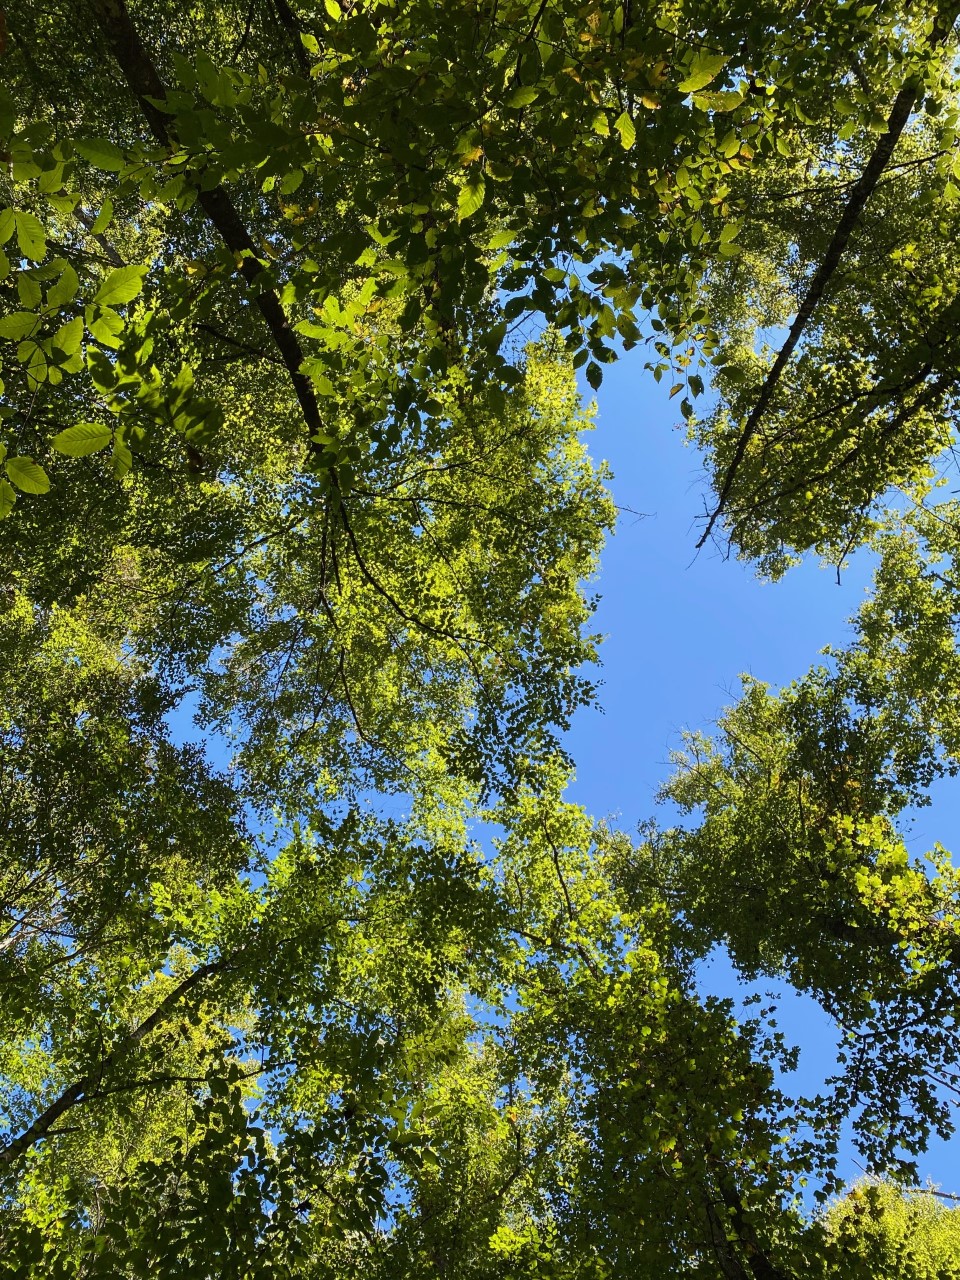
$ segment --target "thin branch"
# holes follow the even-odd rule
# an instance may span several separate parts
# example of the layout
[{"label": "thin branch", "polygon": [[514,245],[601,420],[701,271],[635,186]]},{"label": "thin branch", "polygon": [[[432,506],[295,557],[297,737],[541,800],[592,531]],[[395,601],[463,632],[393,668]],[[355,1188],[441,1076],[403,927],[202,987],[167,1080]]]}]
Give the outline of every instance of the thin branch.
[{"label": "thin branch", "polygon": [[[208,190],[198,189],[198,203],[237,260],[237,269],[251,289],[252,297],[264,319],[287,370],[309,431],[311,452],[318,449],[311,438],[322,430],[322,421],[318,403],[310,380],[300,370],[305,356],[276,292],[262,287],[263,268],[255,245],[234,204],[222,185]],[[96,19],[126,81],[136,98],[155,138],[163,146],[174,146],[176,141],[172,117],[154,104],[167,98],[167,91],[131,20],[124,0],[89,0]]]},{"label": "thin branch", "polygon": [[542,0],[532,21],[531,25],[524,38],[522,43],[530,43],[535,37],[544,14],[550,0]]},{"label": "thin branch", "polygon": [[286,0],[273,0],[275,10],[282,25],[291,36],[294,53],[300,72],[308,79],[310,74],[310,64],[300,36],[301,26]]},{"label": "thin branch", "polygon": [[237,45],[233,51],[229,60],[231,64],[235,64],[240,55],[243,51],[251,34],[253,14],[256,6],[257,0],[250,0],[247,11],[244,29]]},{"label": "thin branch", "polygon": [[74,216],[91,236],[100,248],[105,258],[114,266],[119,268],[127,265],[122,257],[110,241],[100,233],[94,231],[95,219],[79,206],[74,211]]},{"label": "thin branch", "polygon": [[213,324],[206,322],[200,322],[197,327],[202,331],[234,347],[241,353],[260,358],[272,363],[283,363],[277,358],[262,349],[242,341],[223,331]]},{"label": "thin branch", "polygon": [[[699,550],[706,544],[725,508],[748,447],[776,391],[780,378],[836,270],[864,209],[894,152],[897,143],[923,91],[915,79],[911,78],[902,87],[896,97],[888,118],[886,131],[879,139],[860,177],[853,187],[827,250],[808,287],[786,339],[769,371],[743,429],[719,490],[717,502],[696,545]],[[941,28],[935,31],[934,45],[941,44],[949,32]]]},{"label": "thin branch", "polygon": [[67,1088],[17,1137],[13,1139],[0,1152],[0,1164],[8,1165],[43,1140],[52,1127],[61,1116],[99,1091],[99,1084],[107,1070],[164,1021],[185,995],[202,982],[227,968],[234,956],[230,956],[200,966],[173,988],[148,1017],[98,1062],[96,1067]]}]

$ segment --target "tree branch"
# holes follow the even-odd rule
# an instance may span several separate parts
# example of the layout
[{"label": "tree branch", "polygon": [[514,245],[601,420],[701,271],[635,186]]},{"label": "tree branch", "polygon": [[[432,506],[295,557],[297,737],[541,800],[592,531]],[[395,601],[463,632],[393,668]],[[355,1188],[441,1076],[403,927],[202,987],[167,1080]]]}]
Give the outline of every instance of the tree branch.
[{"label": "tree branch", "polygon": [[230,957],[207,963],[197,968],[168,993],[152,1013],[113,1049],[100,1060],[95,1070],[89,1072],[63,1091],[33,1122],[29,1127],[0,1151],[0,1165],[8,1165],[42,1140],[60,1117],[75,1106],[88,1099],[106,1070],[162,1023],[182,998],[203,981],[228,967]]},{"label": "tree branch", "polygon": [[[289,375],[311,437],[323,429],[318,403],[310,380],[300,371],[304,354],[276,293],[262,287],[261,276],[263,271],[254,242],[225,189],[219,185],[210,190],[198,189],[197,201],[226,244],[237,257],[237,269],[251,289],[251,294],[265,321]],[[124,0],[89,0],[95,17],[128,85],[136,97],[154,136],[162,146],[171,146],[176,142],[171,117],[157,107],[151,99],[162,101],[166,98],[166,89],[131,20]],[[318,449],[311,438],[310,451]]]},{"label": "tree branch", "polygon": [[102,234],[94,232],[95,219],[79,206],[74,211],[74,216],[84,227],[98,245],[107,260],[115,267],[122,267],[126,265],[123,259],[113,245]]},{"label": "tree branch", "polygon": [[281,23],[287,31],[291,38],[294,56],[297,62],[301,74],[308,78],[310,73],[310,64],[300,37],[301,31],[301,26],[286,0],[273,0],[274,8]]},{"label": "tree branch", "polygon": [[[902,87],[896,97],[888,117],[886,131],[879,139],[860,177],[852,188],[842,214],[826,252],[807,288],[787,337],[767,375],[745,424],[719,490],[717,502],[696,545],[699,550],[705,545],[724,510],[749,444],[755,434],[775,392],[781,376],[835,272],[861,215],[893,153],[896,145],[922,92],[922,86],[912,77]],[[951,28],[937,25],[934,31],[934,46],[942,44]]]}]

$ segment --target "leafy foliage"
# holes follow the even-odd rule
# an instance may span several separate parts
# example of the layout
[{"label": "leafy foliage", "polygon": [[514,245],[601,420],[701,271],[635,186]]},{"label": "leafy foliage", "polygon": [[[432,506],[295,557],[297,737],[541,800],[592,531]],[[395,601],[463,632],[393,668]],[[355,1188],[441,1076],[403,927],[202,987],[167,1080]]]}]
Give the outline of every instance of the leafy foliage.
[{"label": "leafy foliage", "polygon": [[[958,766],[956,504],[932,502],[956,407],[956,42],[950,5],[615,3],[229,0],[207,5],[91,0],[80,23],[73,4],[24,2],[1,23],[0,442],[0,815],[0,1272],[23,1277],[179,1277],[574,1280],[960,1274],[953,1212],[879,1181],[809,1214],[801,1188],[830,1199],[845,1124],[873,1173],[909,1178],[932,1133],[951,1134],[957,1078],[957,876],[945,851],[909,855],[904,812]],[[879,569],[852,643],[779,694],[751,681],[713,740],[694,734],[665,793],[681,817],[632,841],[569,804],[563,734],[577,708],[594,700],[590,581],[615,510],[586,448],[575,370],[595,389],[618,351],[642,345],[707,457],[716,493],[705,525],[774,577],[811,546],[837,559],[871,539]],[[839,1070],[816,1100],[788,1095],[794,1056],[770,1014],[703,994],[700,960],[721,944],[745,977],[778,974],[820,1002],[839,1027]],[[180,740],[190,711],[209,747]]]}]

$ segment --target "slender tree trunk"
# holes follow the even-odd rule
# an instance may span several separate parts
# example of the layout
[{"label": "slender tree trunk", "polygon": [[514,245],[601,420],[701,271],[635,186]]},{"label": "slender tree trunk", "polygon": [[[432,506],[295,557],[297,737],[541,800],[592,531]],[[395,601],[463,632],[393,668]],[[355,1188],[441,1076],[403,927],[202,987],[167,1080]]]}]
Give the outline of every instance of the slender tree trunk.
[{"label": "slender tree trunk", "polygon": [[[725,508],[749,444],[770,404],[783,372],[798,344],[806,327],[839,265],[843,254],[866,206],[884,171],[923,91],[922,84],[912,77],[900,89],[889,113],[886,130],[879,139],[861,175],[852,188],[830,243],[805,292],[787,337],[766,377],[741,433],[719,489],[717,502],[710,515],[705,529],[697,543],[698,550],[705,545]],[[933,47],[941,46],[952,28],[955,17],[941,21],[933,32]]]}]

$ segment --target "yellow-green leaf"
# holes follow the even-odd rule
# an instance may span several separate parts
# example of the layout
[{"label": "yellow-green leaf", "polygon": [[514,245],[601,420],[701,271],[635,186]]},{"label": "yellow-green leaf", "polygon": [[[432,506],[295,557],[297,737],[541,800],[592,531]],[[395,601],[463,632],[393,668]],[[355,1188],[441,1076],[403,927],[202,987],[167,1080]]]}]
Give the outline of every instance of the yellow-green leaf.
[{"label": "yellow-green leaf", "polygon": [[632,119],[626,110],[621,113],[615,122],[614,126],[619,134],[622,147],[626,150],[630,149],[633,145],[636,139],[636,129]]},{"label": "yellow-green leaf", "polygon": [[87,307],[85,312],[86,322],[91,334],[97,341],[114,350],[120,345],[119,336],[124,328],[123,318],[109,308],[101,308]]},{"label": "yellow-green leaf", "polygon": [[457,215],[458,221],[462,221],[476,213],[483,203],[485,192],[485,183],[482,174],[476,173],[461,188],[458,199]]},{"label": "yellow-green leaf", "polygon": [[105,199],[97,216],[91,228],[91,234],[96,235],[101,234],[110,224],[112,220],[114,211],[112,201],[109,198]]},{"label": "yellow-green leaf", "polygon": [[112,437],[111,428],[99,423],[81,422],[63,430],[53,437],[51,444],[58,452],[71,456],[83,456],[99,451],[108,445]]},{"label": "yellow-green leaf", "polygon": [[539,90],[532,86],[520,86],[507,99],[505,105],[511,109],[519,109],[529,105],[536,100],[539,95]]},{"label": "yellow-green leaf", "polygon": [[146,267],[135,265],[118,268],[110,273],[93,298],[95,304],[115,306],[130,302],[138,296],[142,290],[143,284],[142,278]]},{"label": "yellow-green leaf", "polygon": [[703,88],[717,76],[727,63],[728,57],[722,54],[710,54],[702,53],[696,55],[686,77],[678,86],[682,93],[693,93]]},{"label": "yellow-green leaf", "polygon": [[493,235],[487,242],[488,249],[496,251],[507,247],[513,243],[516,238],[516,233],[510,230],[501,230]]},{"label": "yellow-green leaf", "polygon": [[66,264],[59,278],[49,289],[47,295],[47,307],[51,309],[58,309],[74,298],[79,290],[79,281],[76,271],[70,264]]},{"label": "yellow-green leaf", "polygon": [[33,494],[42,494],[47,492],[51,486],[45,470],[30,458],[25,456],[17,456],[7,461],[5,465],[9,480],[19,489],[23,492]]},{"label": "yellow-green leaf", "polygon": [[283,195],[291,194],[299,188],[304,179],[304,171],[299,168],[295,168],[285,174],[280,184],[280,190]]},{"label": "yellow-green leaf", "polygon": [[125,160],[123,154],[118,147],[107,139],[102,138],[80,139],[75,144],[76,150],[87,160],[96,167],[102,170],[117,172],[124,168]]},{"label": "yellow-green leaf", "polygon": [[746,97],[746,89],[740,90],[725,90],[701,93],[695,93],[693,99],[694,105],[704,110],[711,110],[718,113],[731,111],[742,105]]},{"label": "yellow-green leaf", "polygon": [[80,350],[83,334],[83,317],[77,316],[61,326],[53,338],[52,345],[54,349],[60,351],[69,356]]},{"label": "yellow-green leaf", "polygon": [[24,257],[32,261],[40,261],[45,256],[46,250],[45,230],[36,215],[20,211],[14,213],[18,244]]},{"label": "yellow-green leaf", "polygon": [[116,478],[120,479],[132,469],[132,453],[129,447],[117,440],[113,447],[112,460],[113,471]]},{"label": "yellow-green leaf", "polygon": [[39,283],[30,272],[20,271],[16,280],[18,296],[23,307],[29,310],[39,310],[42,298],[41,288]]},{"label": "yellow-green leaf", "polygon": [[0,318],[0,337],[11,340],[20,341],[33,333],[39,321],[39,317],[32,311],[19,311]]}]

